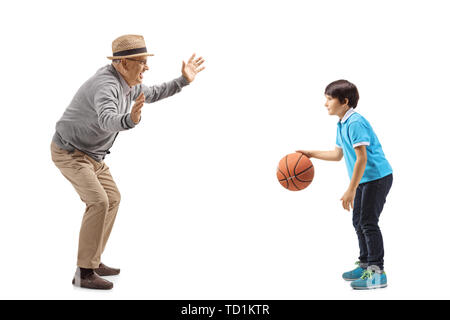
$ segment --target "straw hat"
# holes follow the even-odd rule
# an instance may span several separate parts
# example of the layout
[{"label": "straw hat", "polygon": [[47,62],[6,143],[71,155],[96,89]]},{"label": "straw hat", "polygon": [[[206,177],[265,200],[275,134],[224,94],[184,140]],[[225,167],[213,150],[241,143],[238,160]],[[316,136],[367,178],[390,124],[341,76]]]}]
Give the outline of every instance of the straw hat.
[{"label": "straw hat", "polygon": [[116,59],[136,57],[143,56],[153,56],[153,54],[147,53],[147,50],[143,36],[137,35],[124,35],[112,41],[112,48],[113,56],[106,57],[111,60]]}]

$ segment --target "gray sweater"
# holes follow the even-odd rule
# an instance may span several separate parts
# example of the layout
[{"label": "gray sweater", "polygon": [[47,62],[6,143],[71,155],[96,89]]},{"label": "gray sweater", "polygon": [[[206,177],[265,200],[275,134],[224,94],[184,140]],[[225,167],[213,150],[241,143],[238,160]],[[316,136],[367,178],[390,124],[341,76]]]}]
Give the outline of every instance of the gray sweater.
[{"label": "gray sweater", "polygon": [[122,77],[111,64],[101,68],[88,80],[80,88],[56,125],[56,131],[52,140],[60,147],[69,151],[77,149],[85,153],[97,161],[102,161],[113,144],[118,132],[133,128],[135,125],[129,112],[133,101],[143,92],[146,98],[146,103],[151,103],[178,93],[185,86],[190,84],[183,76],[157,86],[148,87],[142,84],[130,88]]}]

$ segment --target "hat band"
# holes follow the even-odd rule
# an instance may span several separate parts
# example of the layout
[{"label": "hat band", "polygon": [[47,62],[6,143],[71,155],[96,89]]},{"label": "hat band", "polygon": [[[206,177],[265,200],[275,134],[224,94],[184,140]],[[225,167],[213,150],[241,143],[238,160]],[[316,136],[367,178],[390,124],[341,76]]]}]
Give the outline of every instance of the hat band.
[{"label": "hat band", "polygon": [[137,54],[143,53],[147,53],[147,51],[146,47],[142,47],[144,48],[139,48],[127,50],[117,52],[113,53],[113,56],[125,56]]}]

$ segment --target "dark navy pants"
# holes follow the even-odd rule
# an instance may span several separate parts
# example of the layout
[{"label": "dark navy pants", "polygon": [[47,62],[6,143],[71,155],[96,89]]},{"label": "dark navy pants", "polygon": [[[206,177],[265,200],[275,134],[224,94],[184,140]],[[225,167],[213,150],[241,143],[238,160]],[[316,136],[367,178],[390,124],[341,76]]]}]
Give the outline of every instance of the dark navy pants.
[{"label": "dark navy pants", "polygon": [[382,235],[378,225],[378,221],[393,181],[393,176],[391,174],[380,179],[360,184],[357,189],[354,201],[353,218],[353,223],[358,237],[360,252],[359,262],[369,265],[377,265],[382,271],[384,266],[384,248]]}]

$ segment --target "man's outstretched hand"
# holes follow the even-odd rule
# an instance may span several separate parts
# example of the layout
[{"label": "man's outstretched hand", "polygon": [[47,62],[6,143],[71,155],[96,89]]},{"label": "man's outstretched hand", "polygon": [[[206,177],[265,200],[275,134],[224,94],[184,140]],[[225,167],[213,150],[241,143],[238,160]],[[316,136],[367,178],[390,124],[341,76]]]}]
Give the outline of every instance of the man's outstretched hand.
[{"label": "man's outstretched hand", "polygon": [[190,58],[186,64],[183,60],[182,69],[182,74],[189,82],[190,83],[194,80],[196,75],[200,72],[205,69],[205,67],[201,67],[205,60],[201,57],[195,59],[195,52]]}]

